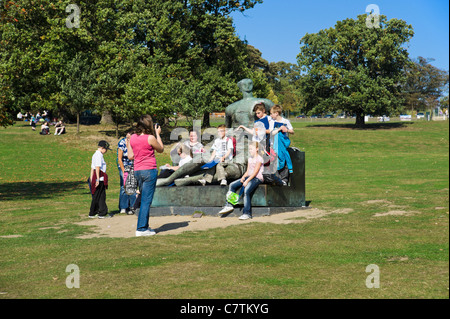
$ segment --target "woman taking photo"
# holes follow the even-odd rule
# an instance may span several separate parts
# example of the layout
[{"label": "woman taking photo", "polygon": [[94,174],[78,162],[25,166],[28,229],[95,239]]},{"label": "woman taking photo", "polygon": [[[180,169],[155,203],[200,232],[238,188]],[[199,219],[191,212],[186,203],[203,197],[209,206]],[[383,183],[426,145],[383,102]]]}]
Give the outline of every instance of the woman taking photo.
[{"label": "woman taking photo", "polygon": [[131,135],[127,140],[128,158],[134,161],[134,170],[141,196],[141,204],[137,224],[136,236],[151,236],[157,233],[149,227],[149,215],[157,180],[157,167],[155,155],[155,151],[161,153],[165,150],[160,136],[161,128],[158,124],[154,125],[150,115],[144,115],[139,118],[136,130],[136,134]]}]

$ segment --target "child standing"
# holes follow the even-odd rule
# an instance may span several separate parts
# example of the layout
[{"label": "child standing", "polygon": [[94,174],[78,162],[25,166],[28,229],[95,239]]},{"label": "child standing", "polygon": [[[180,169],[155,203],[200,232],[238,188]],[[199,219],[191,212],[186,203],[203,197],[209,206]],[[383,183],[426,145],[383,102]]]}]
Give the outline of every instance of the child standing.
[{"label": "child standing", "polygon": [[108,210],[106,203],[106,190],[108,186],[108,177],[106,173],[106,163],[103,156],[107,151],[107,150],[111,150],[107,141],[102,140],[98,144],[98,148],[92,157],[91,166],[90,179],[92,199],[89,215],[89,218],[94,218],[98,213],[98,218],[108,218],[113,216],[107,214]]},{"label": "child standing", "polygon": [[[241,179],[237,180],[233,182],[229,185],[229,191],[235,193],[239,188],[243,187],[244,205],[243,213],[238,219],[243,220],[252,219],[251,200],[252,196],[258,185],[262,183],[263,179],[262,172],[263,174],[263,158],[259,154],[259,144],[256,142],[251,142],[249,145],[249,152],[250,156],[248,162],[247,170]],[[219,213],[220,214],[224,214],[232,212],[234,209],[233,205],[227,202]]]}]

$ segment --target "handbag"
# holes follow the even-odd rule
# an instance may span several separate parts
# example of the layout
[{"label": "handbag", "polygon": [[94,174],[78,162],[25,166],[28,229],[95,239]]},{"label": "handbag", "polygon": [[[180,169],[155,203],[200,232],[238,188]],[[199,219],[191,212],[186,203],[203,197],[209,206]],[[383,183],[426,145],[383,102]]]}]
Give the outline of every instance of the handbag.
[{"label": "handbag", "polygon": [[128,166],[124,168],[127,173],[128,171],[128,175],[125,180],[124,190],[127,195],[132,195],[136,193],[137,189],[137,180],[134,174],[134,167],[132,166]]}]

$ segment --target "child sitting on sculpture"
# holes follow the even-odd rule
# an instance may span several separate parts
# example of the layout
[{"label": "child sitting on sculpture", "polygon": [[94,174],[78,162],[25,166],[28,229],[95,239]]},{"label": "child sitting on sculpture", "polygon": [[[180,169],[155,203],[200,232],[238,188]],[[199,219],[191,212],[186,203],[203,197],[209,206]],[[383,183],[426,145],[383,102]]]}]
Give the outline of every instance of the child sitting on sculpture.
[{"label": "child sitting on sculpture", "polygon": [[283,185],[287,185],[289,178],[289,174],[293,172],[293,165],[288,150],[291,142],[289,138],[289,134],[295,134],[292,125],[288,119],[282,117],[282,106],[276,105],[272,107],[270,112],[273,122],[270,123],[271,145],[277,156],[276,167],[273,167],[271,171],[264,173],[264,182],[268,184],[273,184],[280,185],[280,178]]},{"label": "child sitting on sculpture", "polygon": [[[210,158],[209,163],[212,163],[211,168],[215,166],[215,172],[220,183],[221,186],[227,186],[227,175],[225,169],[232,160],[233,158],[233,150],[234,148],[232,138],[228,138],[226,135],[226,126],[222,124],[217,129],[218,136],[215,140],[212,148],[210,149],[213,151]],[[200,179],[199,182],[203,185],[205,185],[207,181],[206,176],[205,179]],[[214,175],[210,170],[209,175]]]},{"label": "child sitting on sculpture", "polygon": [[[240,194],[243,194],[244,204],[243,214],[238,219],[243,220],[252,219],[252,213],[251,200],[254,192],[263,181],[263,159],[259,152],[259,142],[251,142],[249,145],[249,152],[250,156],[248,160],[247,169],[245,173],[240,179],[233,182],[229,185],[229,193],[227,194],[235,195],[238,189],[241,188]],[[228,201],[219,213],[220,215],[231,213],[234,209],[233,204]]]},{"label": "child sitting on sculpture", "polygon": [[192,160],[192,149],[187,146],[187,145],[183,143],[184,144],[179,144],[177,148],[177,153],[180,158],[178,165],[173,166],[169,164],[164,165],[161,169],[161,171],[159,175],[158,174],[158,178],[166,178],[173,174],[176,171],[181,167]]},{"label": "child sitting on sculpture", "polygon": [[271,117],[266,114],[266,108],[265,103],[261,102],[254,105],[253,111],[257,118],[254,123],[253,129],[248,128],[243,125],[239,125],[238,129],[242,129],[249,133],[253,135],[253,141],[259,142],[262,149],[266,149],[267,152],[270,152],[270,126],[273,121]]}]

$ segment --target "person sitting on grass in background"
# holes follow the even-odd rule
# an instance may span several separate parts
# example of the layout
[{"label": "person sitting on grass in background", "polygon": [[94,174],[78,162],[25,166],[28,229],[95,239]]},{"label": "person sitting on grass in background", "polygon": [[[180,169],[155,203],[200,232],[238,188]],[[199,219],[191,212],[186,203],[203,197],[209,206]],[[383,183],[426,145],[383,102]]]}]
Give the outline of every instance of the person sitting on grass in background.
[{"label": "person sitting on grass in background", "polygon": [[102,140],[98,144],[98,148],[92,157],[91,165],[90,178],[90,186],[91,190],[92,198],[89,215],[89,218],[94,218],[97,214],[99,219],[113,217],[110,215],[108,215],[108,208],[106,204],[106,190],[108,187],[108,176],[106,173],[106,163],[103,156],[107,151],[107,150],[111,150],[107,141]]},{"label": "person sitting on grass in background", "polygon": [[[248,161],[247,170],[241,179],[237,180],[233,182],[229,185],[229,192],[237,193],[235,192],[242,186],[244,199],[244,207],[242,216],[239,217],[240,220],[246,220],[252,218],[252,213],[251,200],[254,192],[260,183],[261,184],[263,182],[263,178],[262,174],[263,170],[263,159],[259,152],[259,142],[251,142],[249,145],[249,153],[250,155]],[[220,214],[226,214],[232,212],[234,209],[233,205],[230,203],[228,201],[219,213]]]},{"label": "person sitting on grass in background", "polygon": [[44,122],[41,126],[41,132],[38,134],[45,135],[49,135],[50,133],[50,129],[48,123],[49,122]]},{"label": "person sitting on grass in background", "polygon": [[59,135],[67,133],[65,131],[65,127],[62,121],[61,120],[59,121],[55,124],[55,131],[54,135]]}]

